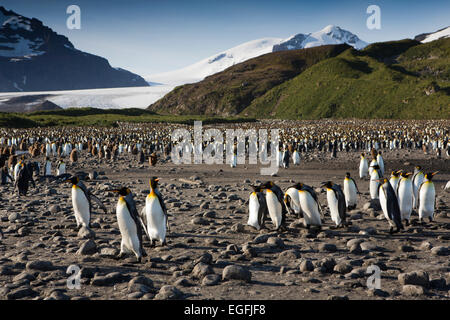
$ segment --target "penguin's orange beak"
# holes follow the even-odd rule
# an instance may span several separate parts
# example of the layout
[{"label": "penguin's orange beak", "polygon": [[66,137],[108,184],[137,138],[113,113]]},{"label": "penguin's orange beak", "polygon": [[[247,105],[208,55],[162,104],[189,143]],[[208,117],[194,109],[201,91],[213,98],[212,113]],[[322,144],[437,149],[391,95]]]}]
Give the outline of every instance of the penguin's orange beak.
[{"label": "penguin's orange beak", "polygon": [[431,173],[432,176],[436,175],[436,174],[440,172],[438,171]]}]

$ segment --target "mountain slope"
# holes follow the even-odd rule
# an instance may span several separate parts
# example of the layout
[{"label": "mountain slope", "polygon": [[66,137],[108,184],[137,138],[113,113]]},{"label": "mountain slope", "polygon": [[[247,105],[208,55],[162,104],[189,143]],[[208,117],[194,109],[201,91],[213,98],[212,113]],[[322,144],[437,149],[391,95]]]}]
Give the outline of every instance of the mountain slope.
[{"label": "mountain slope", "polygon": [[147,81],[167,84],[172,85],[180,85],[188,83],[194,83],[202,80],[206,77],[224,70],[229,67],[267,53],[274,52],[307,48],[324,45],[337,44],[343,44],[345,43],[358,49],[364,48],[367,44],[349,31],[344,30],[336,26],[330,25],[319,31],[309,34],[297,34],[287,39],[277,38],[265,38],[247,42],[212,56],[187,67],[177,70],[169,72],[157,74],[146,77]]},{"label": "mountain slope", "polygon": [[430,33],[426,33],[418,35],[415,38],[415,40],[420,41],[423,43],[425,43],[444,38],[446,38],[450,37],[450,25],[449,27],[441,29],[435,32]]},{"label": "mountain slope", "polygon": [[298,76],[273,88],[252,102],[241,114],[247,116],[297,119],[336,118],[403,118],[407,119],[450,118],[450,39],[443,39],[424,44],[411,40],[372,44],[362,51],[348,50],[336,57],[325,60],[311,67]]},{"label": "mountain slope", "polygon": [[148,108],[159,113],[180,114],[220,115],[225,116],[234,115],[240,112],[249,105],[253,99],[262,95],[267,91],[277,85],[298,75],[312,65],[330,57],[334,57],[350,47],[345,45],[325,46],[299,50],[284,51],[266,54],[243,62],[206,78],[200,82],[177,87]]},{"label": "mountain slope", "polygon": [[255,57],[271,52],[274,45],[282,41],[282,38],[265,38],[248,42],[232,48],[179,70],[158,74],[151,76],[147,79],[155,82],[172,85],[179,85],[187,83],[192,83],[200,81],[208,76],[224,70],[229,67]]},{"label": "mountain slope", "polygon": [[30,19],[8,10],[0,6],[0,92],[36,91],[57,90],[69,90],[97,88],[148,86],[147,82],[139,76],[123,69],[112,68],[106,59],[77,50],[67,38],[54,32],[40,21],[34,18]]},{"label": "mountain slope", "polygon": [[303,34],[298,34],[288,39],[273,47],[273,52],[314,47],[324,45],[337,44],[341,44],[345,43],[359,50],[362,49],[369,44],[361,40],[354,34],[337,26],[330,25],[321,30],[307,35]]}]

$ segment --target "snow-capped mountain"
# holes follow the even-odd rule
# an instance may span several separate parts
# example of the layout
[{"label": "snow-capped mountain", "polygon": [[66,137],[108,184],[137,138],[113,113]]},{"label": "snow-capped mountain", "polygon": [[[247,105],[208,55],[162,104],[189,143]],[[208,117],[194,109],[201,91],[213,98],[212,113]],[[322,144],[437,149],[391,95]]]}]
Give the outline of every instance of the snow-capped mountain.
[{"label": "snow-capped mountain", "polygon": [[321,30],[307,35],[300,33],[289,38],[279,44],[274,46],[273,50],[274,52],[278,51],[300,49],[325,45],[340,44],[345,43],[359,50],[362,49],[369,44],[361,40],[354,34],[337,26],[330,25]]},{"label": "snow-capped mountain", "polygon": [[0,6],[0,92],[64,90],[123,87],[148,86],[147,82],[141,77],[126,70],[111,67],[106,59],[76,49],[67,37],[58,34],[35,18],[30,19]]},{"label": "snow-capped mountain", "polygon": [[300,49],[324,45],[346,43],[360,50],[369,44],[361,40],[355,35],[348,31],[336,26],[330,25],[317,32],[306,34],[297,34],[287,39],[279,38],[266,38],[250,41],[217,54],[184,68],[174,71],[151,75],[145,78],[148,81],[162,83],[172,85],[180,85],[188,83],[194,83],[202,80],[208,76],[224,70],[231,66],[267,53],[278,51]]},{"label": "snow-capped mountain", "polygon": [[449,38],[450,36],[450,26],[446,28],[444,28],[442,29],[432,33],[426,33],[418,35],[415,38],[415,40],[420,41],[423,43],[425,43],[429,42],[443,38]]},{"label": "snow-capped mountain", "polygon": [[149,81],[172,85],[178,85],[197,82],[202,80],[208,76],[224,70],[233,65],[264,54],[272,52],[272,48],[277,44],[281,42],[282,38],[264,38],[244,43],[232,48],[207,58],[184,68],[177,70],[153,75],[145,78]]}]

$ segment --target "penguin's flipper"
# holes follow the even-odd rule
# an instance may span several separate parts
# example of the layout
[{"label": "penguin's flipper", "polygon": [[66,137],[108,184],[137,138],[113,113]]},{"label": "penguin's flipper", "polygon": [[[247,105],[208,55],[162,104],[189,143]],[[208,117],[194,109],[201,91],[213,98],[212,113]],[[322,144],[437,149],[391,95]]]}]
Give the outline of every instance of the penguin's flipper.
[{"label": "penguin's flipper", "polygon": [[107,215],[108,211],[106,207],[101,201],[101,200],[91,193],[90,196],[90,198],[94,200],[99,206]]},{"label": "penguin's flipper", "polygon": [[397,228],[397,230],[404,229],[403,225],[401,221],[401,214],[397,198],[396,199],[395,193],[393,189],[389,183],[387,191],[383,189],[385,193],[387,201],[387,205],[388,215],[394,222]]},{"label": "penguin's flipper", "polygon": [[264,225],[267,218],[268,212],[267,204],[263,193],[259,192],[257,195],[260,207],[259,206],[258,217],[258,221],[261,229]]},{"label": "penguin's flipper", "polygon": [[142,226],[146,226],[146,216],[145,207],[143,207],[140,212],[139,215],[141,222],[144,225]]},{"label": "penguin's flipper", "polygon": [[156,194],[158,198],[160,204],[164,214],[166,217],[167,220],[167,209],[165,205],[164,201],[160,193],[158,192],[156,192]]},{"label": "penguin's flipper", "polygon": [[355,186],[357,193],[360,194],[360,193],[355,180],[351,177],[350,178],[353,182]]}]

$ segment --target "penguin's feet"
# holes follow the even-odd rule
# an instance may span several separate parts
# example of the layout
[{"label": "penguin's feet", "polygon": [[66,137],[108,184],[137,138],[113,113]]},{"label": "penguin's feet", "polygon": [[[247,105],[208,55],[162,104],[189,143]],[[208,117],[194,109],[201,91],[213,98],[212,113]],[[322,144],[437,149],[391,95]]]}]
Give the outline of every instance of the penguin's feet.
[{"label": "penguin's feet", "polygon": [[136,257],[136,263],[140,263],[138,264],[142,263],[142,257]]},{"label": "penguin's feet", "polygon": [[152,248],[156,246],[156,244],[154,240],[150,240],[150,247],[152,247]]},{"label": "penguin's feet", "polygon": [[120,252],[115,258],[118,260],[124,258],[125,254],[124,252]]},{"label": "penguin's feet", "polygon": [[393,228],[394,227],[390,227],[389,232],[389,234],[393,234],[394,233]]},{"label": "penguin's feet", "polygon": [[407,219],[403,220],[405,221],[404,224],[405,222],[405,226],[409,226],[410,224],[409,220],[405,220]]},{"label": "penguin's feet", "polygon": [[432,217],[429,217],[429,221],[430,223],[434,221],[433,220]]},{"label": "penguin's feet", "polygon": [[167,243],[165,238],[161,243],[161,246],[165,247],[166,245],[167,247]]}]

